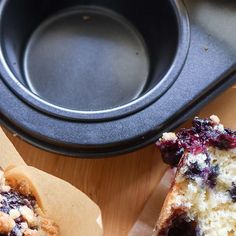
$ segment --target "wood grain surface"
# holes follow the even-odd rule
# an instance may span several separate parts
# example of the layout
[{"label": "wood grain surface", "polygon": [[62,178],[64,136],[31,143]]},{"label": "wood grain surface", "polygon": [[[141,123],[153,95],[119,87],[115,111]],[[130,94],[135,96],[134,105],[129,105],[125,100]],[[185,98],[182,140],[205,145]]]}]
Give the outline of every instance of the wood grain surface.
[{"label": "wood grain surface", "polygon": [[[166,167],[162,162],[158,152],[153,144],[145,148],[135,152],[111,158],[90,160],[70,158],[46,152],[30,145],[6,131],[8,136],[24,159],[28,164],[38,168],[61,178],[71,183],[91,197],[100,207],[103,215],[104,233],[105,236],[126,236],[128,232],[138,217],[141,211],[158,182],[163,174]],[[218,115],[227,127],[236,128],[236,86],[229,89],[216,99],[205,107],[199,114],[201,116],[208,116],[212,114]],[[183,125],[188,126],[190,121]]]}]

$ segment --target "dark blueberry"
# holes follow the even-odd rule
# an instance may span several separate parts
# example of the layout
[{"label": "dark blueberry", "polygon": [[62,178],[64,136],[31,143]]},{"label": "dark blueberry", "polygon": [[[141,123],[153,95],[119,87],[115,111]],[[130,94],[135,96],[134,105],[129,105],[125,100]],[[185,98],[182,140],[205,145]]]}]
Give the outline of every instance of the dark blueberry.
[{"label": "dark blueberry", "polygon": [[20,217],[16,218],[15,221],[18,225],[19,224],[23,222],[24,220],[21,215]]},{"label": "dark blueberry", "polygon": [[4,201],[3,208],[7,208],[2,210],[4,210],[4,213],[7,209],[8,210],[7,213],[8,213],[10,209],[18,208],[25,205],[32,209],[33,209],[35,204],[35,200],[33,197],[29,196],[27,196],[27,197],[13,190],[12,190],[8,192],[4,192],[0,194],[4,197],[5,197]]},{"label": "dark blueberry", "polygon": [[181,158],[184,153],[184,149],[180,147],[179,146],[177,142],[173,141],[169,140],[171,141],[163,141],[157,142],[157,146],[158,146],[161,152],[163,160],[166,164],[173,166],[177,166]]},{"label": "dark blueberry", "polygon": [[216,186],[217,178],[219,174],[219,167],[220,166],[216,165],[209,168],[208,176],[207,174],[206,178],[206,185],[210,187],[210,188],[214,188]]},{"label": "dark blueberry", "polygon": [[182,129],[178,134],[177,132],[178,142],[179,142],[181,147],[182,147],[186,150],[194,154],[197,154],[202,152],[205,151],[206,147],[204,146],[200,136],[199,135],[194,129]]},{"label": "dark blueberry", "polygon": [[188,167],[188,169],[185,173],[186,177],[191,178],[189,179],[194,179],[194,177],[198,177],[196,176],[200,177],[202,173],[202,171],[199,166],[197,162],[193,163],[191,163]]},{"label": "dark blueberry", "polygon": [[214,125],[213,121],[209,119],[200,119],[199,117],[195,117],[193,120],[192,124],[194,129],[199,133],[203,131],[209,131]]},{"label": "dark blueberry", "polygon": [[223,150],[227,149],[236,148],[236,136],[231,134],[225,133],[221,134],[217,137],[217,139],[212,142],[216,145],[214,146],[216,146],[220,149],[225,149]]},{"label": "dark blueberry", "polygon": [[178,214],[172,218],[170,224],[167,228],[162,230],[159,234],[159,236],[199,236],[199,230],[196,221],[191,221],[184,212],[183,214]]},{"label": "dark blueberry", "polygon": [[181,129],[177,134],[176,132],[177,140],[175,141],[160,141],[157,146],[160,148],[164,162],[173,166],[176,166],[184,152],[185,151],[192,152],[190,153],[197,154],[202,152],[206,152],[209,146],[214,146],[225,150],[229,149],[236,148],[236,132],[229,129],[220,130],[214,128],[215,126],[214,122],[210,119],[205,119],[195,118],[193,121],[193,127],[190,129]]},{"label": "dark blueberry", "polygon": [[[4,212],[8,214],[11,209],[19,209],[19,207],[24,206],[26,206],[32,209],[34,209],[36,203],[35,198],[34,198],[31,196],[25,196],[13,190],[12,190],[8,192],[3,192],[0,194],[4,197],[2,202],[2,206],[0,207],[0,211]],[[8,236],[15,236],[22,235],[21,231],[20,233],[20,227],[21,229],[20,223],[24,222],[25,221],[22,217],[18,217],[15,221],[16,225]]]},{"label": "dark blueberry", "polygon": [[232,186],[233,187],[229,190],[228,191],[234,203],[235,201],[236,203],[236,185],[233,181]]},{"label": "dark blueberry", "polygon": [[196,178],[194,177],[199,177],[203,180],[203,184],[208,187],[213,188],[216,186],[217,178],[219,174],[219,165],[211,166],[209,160],[207,159],[205,163],[206,163],[207,166],[203,169],[200,168],[197,162],[193,163],[192,162],[189,166],[188,164],[188,170],[183,174],[188,178],[193,180]]},{"label": "dark blueberry", "polygon": [[23,235],[19,227],[17,226],[15,226],[11,232],[9,236],[19,236]]}]

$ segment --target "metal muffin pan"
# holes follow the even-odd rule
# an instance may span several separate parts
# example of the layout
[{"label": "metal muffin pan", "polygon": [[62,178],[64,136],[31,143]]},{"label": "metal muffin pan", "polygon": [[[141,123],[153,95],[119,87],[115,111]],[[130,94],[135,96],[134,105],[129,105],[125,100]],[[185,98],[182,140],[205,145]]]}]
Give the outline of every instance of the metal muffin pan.
[{"label": "metal muffin pan", "polygon": [[[2,0],[0,4],[0,32],[1,36],[0,47],[0,111],[2,123],[32,144],[50,151],[73,156],[101,156],[121,153],[133,150],[152,142],[165,130],[177,126],[210,98],[228,86],[233,80],[234,58],[232,52],[225,50],[225,43],[208,35],[198,21],[196,10],[199,5],[208,3],[212,1],[195,1],[165,0],[134,1],[76,0],[61,1]],[[215,71],[209,75],[210,67]],[[211,49],[205,49],[210,42]]]},{"label": "metal muffin pan", "polygon": [[78,5],[81,1],[39,1],[33,4],[31,0],[13,1],[6,0],[2,2],[2,32],[3,37],[2,46],[2,63],[8,71],[9,78],[5,78],[5,82],[24,100],[44,112],[71,119],[93,120],[115,118],[139,110],[154,101],[165,92],[178,76],[187,54],[189,39],[187,19],[181,18],[176,4],[162,1],[158,5],[152,0],[148,6],[143,2],[136,5],[136,10],[132,12],[134,2],[112,1],[108,6],[106,1],[94,1],[97,5],[93,6],[93,1],[83,2],[84,6]]}]

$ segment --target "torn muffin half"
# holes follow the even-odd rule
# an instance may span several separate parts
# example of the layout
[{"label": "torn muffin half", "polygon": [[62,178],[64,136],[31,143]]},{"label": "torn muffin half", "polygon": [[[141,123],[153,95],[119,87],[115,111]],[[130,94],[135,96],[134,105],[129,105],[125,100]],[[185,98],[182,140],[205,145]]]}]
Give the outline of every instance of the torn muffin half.
[{"label": "torn muffin half", "polygon": [[226,128],[221,124],[218,117],[213,115],[208,119],[201,119],[197,117],[193,120],[193,127],[190,129],[183,129],[176,133],[167,133],[156,143],[160,149],[163,159],[166,163],[177,167],[177,171],[175,180],[163,206],[156,228],[156,235],[161,236],[230,236],[236,235],[236,132]]},{"label": "torn muffin half", "polygon": [[0,236],[59,236],[59,231],[58,226],[50,219],[45,216],[40,208],[38,203],[36,199],[33,195],[31,191],[29,186],[26,181],[15,182],[10,179],[6,179],[3,170],[0,170]]}]

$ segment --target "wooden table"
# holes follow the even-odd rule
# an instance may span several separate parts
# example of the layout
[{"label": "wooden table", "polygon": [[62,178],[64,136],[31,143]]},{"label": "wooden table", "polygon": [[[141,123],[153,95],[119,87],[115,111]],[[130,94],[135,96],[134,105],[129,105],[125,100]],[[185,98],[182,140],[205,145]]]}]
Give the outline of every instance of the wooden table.
[{"label": "wooden table", "polygon": [[[135,152],[113,158],[89,160],[81,159],[75,159],[46,152],[32,146],[7,132],[8,136],[27,163],[40,169],[57,176],[73,184],[92,198],[100,207],[102,211],[105,236],[126,236],[128,232],[134,223],[148,198],[164,172],[165,166],[162,162],[158,152],[153,144],[145,148]],[[203,109],[199,115],[202,116],[208,116],[214,113],[220,117],[224,125],[236,129],[236,85],[228,90]]]}]

